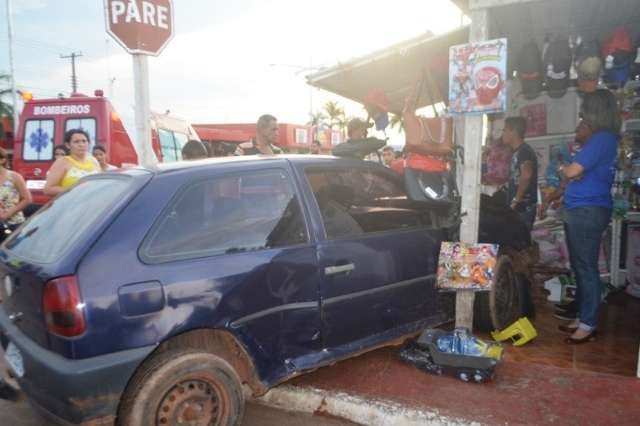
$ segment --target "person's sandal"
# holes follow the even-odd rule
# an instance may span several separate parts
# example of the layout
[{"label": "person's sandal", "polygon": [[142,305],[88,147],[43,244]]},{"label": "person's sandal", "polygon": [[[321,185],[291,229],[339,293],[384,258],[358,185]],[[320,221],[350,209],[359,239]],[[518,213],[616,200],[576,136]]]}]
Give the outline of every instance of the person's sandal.
[{"label": "person's sandal", "polygon": [[560,331],[568,333],[573,333],[577,330],[578,326],[564,325],[560,325],[558,328]]},{"label": "person's sandal", "polygon": [[574,345],[581,344],[589,342],[594,341],[596,337],[596,330],[592,330],[589,334],[582,338],[577,339],[570,336],[565,339],[565,343]]}]

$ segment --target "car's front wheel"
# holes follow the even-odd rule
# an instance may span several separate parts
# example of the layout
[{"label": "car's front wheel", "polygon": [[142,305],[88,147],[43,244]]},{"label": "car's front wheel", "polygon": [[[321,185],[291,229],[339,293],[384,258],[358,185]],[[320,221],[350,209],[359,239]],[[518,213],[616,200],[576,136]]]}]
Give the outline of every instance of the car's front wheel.
[{"label": "car's front wheel", "polygon": [[144,363],[128,385],[120,405],[117,423],[122,426],[137,425],[141,426],[206,425],[235,425],[241,422],[244,409],[244,401],[240,379],[230,364],[213,354],[189,349],[183,350],[172,350],[155,355]]}]

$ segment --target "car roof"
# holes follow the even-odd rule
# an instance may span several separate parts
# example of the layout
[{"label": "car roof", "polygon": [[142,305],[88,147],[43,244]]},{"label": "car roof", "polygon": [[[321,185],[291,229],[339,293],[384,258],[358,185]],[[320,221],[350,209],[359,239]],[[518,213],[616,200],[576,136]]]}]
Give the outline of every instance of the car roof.
[{"label": "car roof", "polygon": [[269,162],[277,163],[278,162],[287,161],[293,164],[304,164],[309,165],[314,164],[323,165],[334,164],[339,165],[370,164],[377,164],[353,158],[342,158],[329,155],[293,154],[279,154],[277,155],[255,155],[239,156],[217,157],[198,160],[194,160],[165,163],[160,163],[149,170],[159,174],[181,170],[200,167],[205,167],[213,165],[238,164],[257,163],[263,164]]}]

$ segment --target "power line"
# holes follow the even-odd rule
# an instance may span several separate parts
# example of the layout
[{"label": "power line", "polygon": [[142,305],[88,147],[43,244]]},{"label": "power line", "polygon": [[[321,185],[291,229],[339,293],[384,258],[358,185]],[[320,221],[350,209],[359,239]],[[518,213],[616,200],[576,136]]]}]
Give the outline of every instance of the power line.
[{"label": "power line", "polygon": [[69,55],[60,55],[60,58],[65,59],[71,59],[72,71],[71,77],[72,93],[76,93],[77,91],[77,85],[76,62],[76,58],[79,57],[83,56],[81,52],[73,52]]},{"label": "power line", "polygon": [[[66,46],[56,45],[34,39],[21,37],[14,39],[14,43],[29,47],[58,52],[62,50],[72,49],[70,46]],[[5,42],[9,40],[5,37],[0,37],[0,41]]]}]

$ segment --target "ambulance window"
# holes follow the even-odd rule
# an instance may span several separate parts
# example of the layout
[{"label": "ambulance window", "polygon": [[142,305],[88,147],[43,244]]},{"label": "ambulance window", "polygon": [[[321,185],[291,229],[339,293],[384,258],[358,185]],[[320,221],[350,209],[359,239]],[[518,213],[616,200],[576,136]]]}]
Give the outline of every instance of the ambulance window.
[{"label": "ambulance window", "polygon": [[71,129],[77,129],[79,128],[85,130],[89,134],[90,140],[90,151],[96,142],[96,120],[93,118],[75,118],[73,119],[67,119],[65,123],[65,132]]},{"label": "ambulance window", "polygon": [[174,136],[176,141],[177,154],[179,159],[182,160],[182,149],[189,139],[187,135],[182,133],[176,132],[174,132]]},{"label": "ambulance window", "polygon": [[44,119],[42,120],[28,120],[25,124],[23,150],[23,161],[47,161],[53,159],[54,133],[54,119]]},{"label": "ambulance window", "polygon": [[158,132],[160,141],[162,157],[162,162],[172,162],[181,159],[181,152],[176,150],[176,144],[173,132],[161,129],[158,129]]}]

